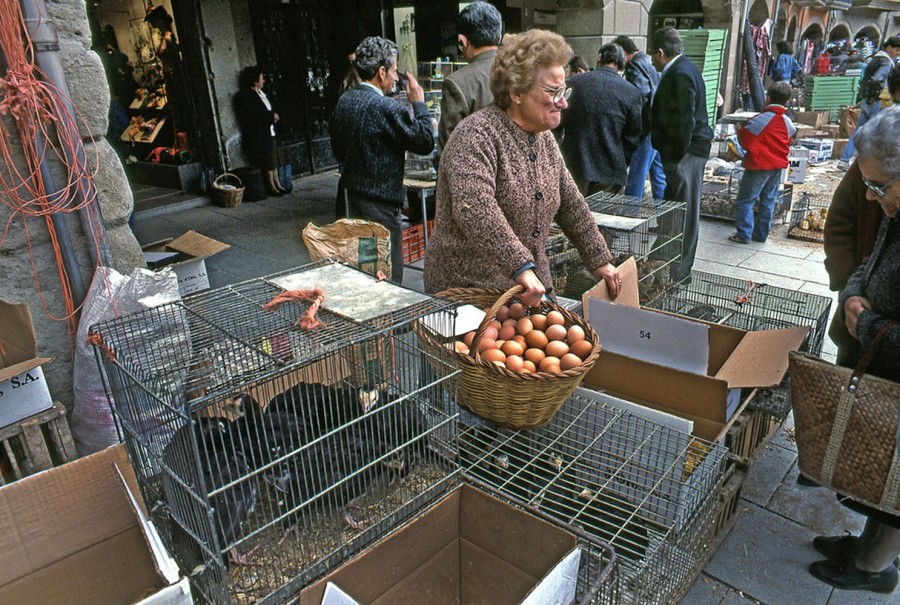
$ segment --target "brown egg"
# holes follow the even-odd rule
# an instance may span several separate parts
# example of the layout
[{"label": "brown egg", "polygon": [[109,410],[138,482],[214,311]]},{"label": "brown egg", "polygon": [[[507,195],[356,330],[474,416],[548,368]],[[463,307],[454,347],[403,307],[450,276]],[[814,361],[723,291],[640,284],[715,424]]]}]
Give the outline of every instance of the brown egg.
[{"label": "brown egg", "polygon": [[593,342],[586,340],[582,340],[570,344],[570,352],[576,355],[583,360],[589,356],[593,348]]},{"label": "brown egg", "polygon": [[500,350],[504,352],[508,356],[522,356],[524,352],[524,348],[516,342],[511,340],[505,342],[501,345]]},{"label": "brown egg", "polygon": [[543,349],[537,348],[529,348],[524,352],[524,356],[526,360],[534,364],[538,364],[547,356]]},{"label": "brown egg", "polygon": [[530,316],[534,329],[541,330],[545,330],[547,325],[547,320],[546,315],[539,313],[535,313]]},{"label": "brown egg", "polygon": [[574,325],[569,328],[567,332],[566,339],[567,343],[571,345],[574,342],[580,341],[585,339],[585,333],[584,329],[577,325]]},{"label": "brown egg", "polygon": [[469,354],[469,348],[464,342],[460,341],[455,341],[454,344],[456,352],[464,354]]},{"label": "brown egg", "polygon": [[509,308],[507,305],[503,305],[498,309],[496,317],[498,321],[503,322],[509,318]]},{"label": "brown egg", "polygon": [[515,372],[521,372],[524,368],[524,361],[522,357],[518,355],[508,355],[506,359],[506,366],[508,370]]},{"label": "brown egg", "polygon": [[524,351],[524,349],[528,348],[527,345],[526,341],[525,336],[517,334],[511,339],[520,344]]},{"label": "brown egg", "polygon": [[565,323],[565,319],[562,313],[558,311],[551,311],[547,313],[547,321],[548,325],[561,325]]},{"label": "brown egg", "polygon": [[572,353],[567,353],[560,358],[560,367],[563,371],[571,369],[576,367],[582,365],[582,361],[580,357]]},{"label": "brown egg", "polygon": [[501,326],[505,326],[510,325],[514,327],[516,326],[518,320],[508,318],[502,322]]},{"label": "brown egg", "polygon": [[551,363],[546,365],[541,371],[551,374],[558,374],[561,372],[561,368],[559,364],[555,363]]},{"label": "brown egg", "polygon": [[537,371],[537,366],[532,362],[527,359],[523,361],[524,368],[523,371],[531,372],[532,373]]},{"label": "brown egg", "polygon": [[563,341],[566,337],[567,331],[564,325],[558,324],[552,324],[547,327],[545,332],[546,336],[550,341],[557,340]]},{"label": "brown egg", "polygon": [[512,339],[516,334],[516,329],[515,325],[503,325],[499,331],[499,336],[501,339],[508,340]]},{"label": "brown egg", "polygon": [[565,355],[569,353],[569,347],[565,342],[558,340],[551,340],[544,349],[548,357],[555,357],[561,359]]},{"label": "brown egg", "polygon": [[489,349],[496,349],[496,342],[494,339],[486,338],[482,338],[477,344],[477,352],[481,353],[482,352]]},{"label": "brown egg", "polygon": [[542,349],[546,346],[549,340],[545,334],[545,333],[539,330],[533,330],[524,336],[529,347],[532,347]]},{"label": "brown egg", "polygon": [[527,317],[523,317],[518,320],[516,328],[516,333],[521,335],[525,335],[533,330],[532,321]]},{"label": "brown egg", "polygon": [[501,339],[497,339],[494,344],[494,348],[501,350],[503,345],[506,341]]},{"label": "brown egg", "polygon": [[525,316],[526,310],[525,306],[520,303],[513,303],[509,308],[509,317],[516,320],[520,319]]},{"label": "brown egg", "polygon": [[560,360],[558,358],[550,356],[546,356],[543,360],[542,359],[538,365],[541,371],[546,371],[546,366],[555,365],[558,369]]},{"label": "brown egg", "polygon": [[469,332],[468,332],[464,335],[463,342],[470,348],[475,334],[475,331],[471,331]]},{"label": "brown egg", "polygon": [[483,338],[489,338],[495,341],[499,336],[499,328],[492,325],[488,325],[484,331]]},{"label": "brown egg", "polygon": [[489,321],[489,326],[496,328],[498,331],[501,326],[501,322],[495,319],[490,322]]},{"label": "brown egg", "polygon": [[506,355],[502,351],[495,349],[487,349],[481,353],[481,359],[490,362],[506,362]]}]

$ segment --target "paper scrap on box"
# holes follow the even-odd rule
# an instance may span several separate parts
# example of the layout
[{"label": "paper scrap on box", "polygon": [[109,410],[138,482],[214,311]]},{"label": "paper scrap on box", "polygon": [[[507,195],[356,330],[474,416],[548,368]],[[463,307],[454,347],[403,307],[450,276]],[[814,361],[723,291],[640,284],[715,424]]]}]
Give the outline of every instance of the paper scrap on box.
[{"label": "paper scrap on box", "polygon": [[429,330],[446,338],[463,335],[478,328],[486,314],[483,310],[473,305],[463,305],[457,308],[457,315],[455,323],[447,321],[447,317],[445,313],[439,313],[431,314],[423,318],[423,322]]},{"label": "paper scrap on box", "polygon": [[387,281],[380,281],[368,274],[339,263],[334,263],[288,275],[280,276],[269,280],[275,285],[286,290],[306,290],[319,287],[325,291],[325,300],[324,307],[330,311],[357,321],[363,322],[408,308],[412,305],[429,301],[433,297],[401,287]]},{"label": "paper scrap on box", "polygon": [[646,218],[621,216],[597,212],[592,212],[596,225],[619,231],[632,231],[647,223]]}]

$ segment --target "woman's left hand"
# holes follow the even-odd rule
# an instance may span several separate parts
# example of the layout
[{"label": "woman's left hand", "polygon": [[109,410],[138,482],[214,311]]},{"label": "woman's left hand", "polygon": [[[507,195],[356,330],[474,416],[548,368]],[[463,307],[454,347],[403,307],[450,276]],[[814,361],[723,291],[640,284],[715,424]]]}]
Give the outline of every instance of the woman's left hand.
[{"label": "woman's left hand", "polygon": [[863,311],[871,309],[871,302],[866,298],[859,296],[851,296],[845,300],[844,305],[845,324],[849,332],[855,339],[859,340],[857,332],[857,324],[859,317]]},{"label": "woman's left hand", "polygon": [[610,263],[608,263],[594,270],[595,278],[604,280],[608,287],[611,296],[614,300],[618,295],[621,289],[621,278],[616,267]]}]

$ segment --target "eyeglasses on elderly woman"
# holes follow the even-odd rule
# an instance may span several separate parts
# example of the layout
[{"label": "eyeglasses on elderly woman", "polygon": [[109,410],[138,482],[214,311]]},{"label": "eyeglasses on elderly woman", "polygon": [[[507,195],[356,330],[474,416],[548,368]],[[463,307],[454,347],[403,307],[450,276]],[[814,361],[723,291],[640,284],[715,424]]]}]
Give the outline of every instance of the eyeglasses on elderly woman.
[{"label": "eyeglasses on elderly woman", "polygon": [[863,176],[862,179],[866,186],[877,196],[882,198],[886,196],[886,190],[892,185],[900,180],[900,176],[894,178],[888,182],[884,184],[878,184],[874,183]]},{"label": "eyeglasses on elderly woman", "polygon": [[568,100],[572,93],[572,89],[565,86],[565,85],[558,87],[552,87],[544,85],[539,85],[543,90],[551,95],[551,99],[553,103],[558,103],[564,99]]}]

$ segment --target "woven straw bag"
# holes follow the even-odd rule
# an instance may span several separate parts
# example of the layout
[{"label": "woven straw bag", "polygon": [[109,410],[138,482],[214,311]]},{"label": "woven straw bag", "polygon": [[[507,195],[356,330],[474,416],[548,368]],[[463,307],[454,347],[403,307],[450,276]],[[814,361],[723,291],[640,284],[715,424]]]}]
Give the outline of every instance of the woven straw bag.
[{"label": "woven straw bag", "polygon": [[893,514],[900,513],[900,392],[900,384],[864,373],[890,325],[881,331],[866,352],[855,370],[839,367],[809,355],[794,352],[790,354],[791,385],[799,468],[801,474],[826,487],[876,509]]},{"label": "woven straw bag", "polygon": [[[594,364],[601,350],[599,338],[589,323],[568,310],[554,303],[543,301],[540,307],[529,311],[545,313],[555,309],[563,315],[566,328],[576,324],[584,330],[586,339],[593,343],[591,352],[581,365],[556,374],[537,372],[529,374],[511,371],[475,356],[454,352],[452,340],[441,339],[419,323],[413,326],[425,351],[446,363],[446,367],[459,368],[457,399],[459,405],[482,418],[504,427],[521,430],[539,427],[551,419]],[[481,337],[501,306],[514,302],[524,289],[517,284],[507,291],[475,288],[455,288],[439,292],[437,296],[489,309],[475,336],[476,341]],[[440,371],[437,364],[434,371]]]}]

